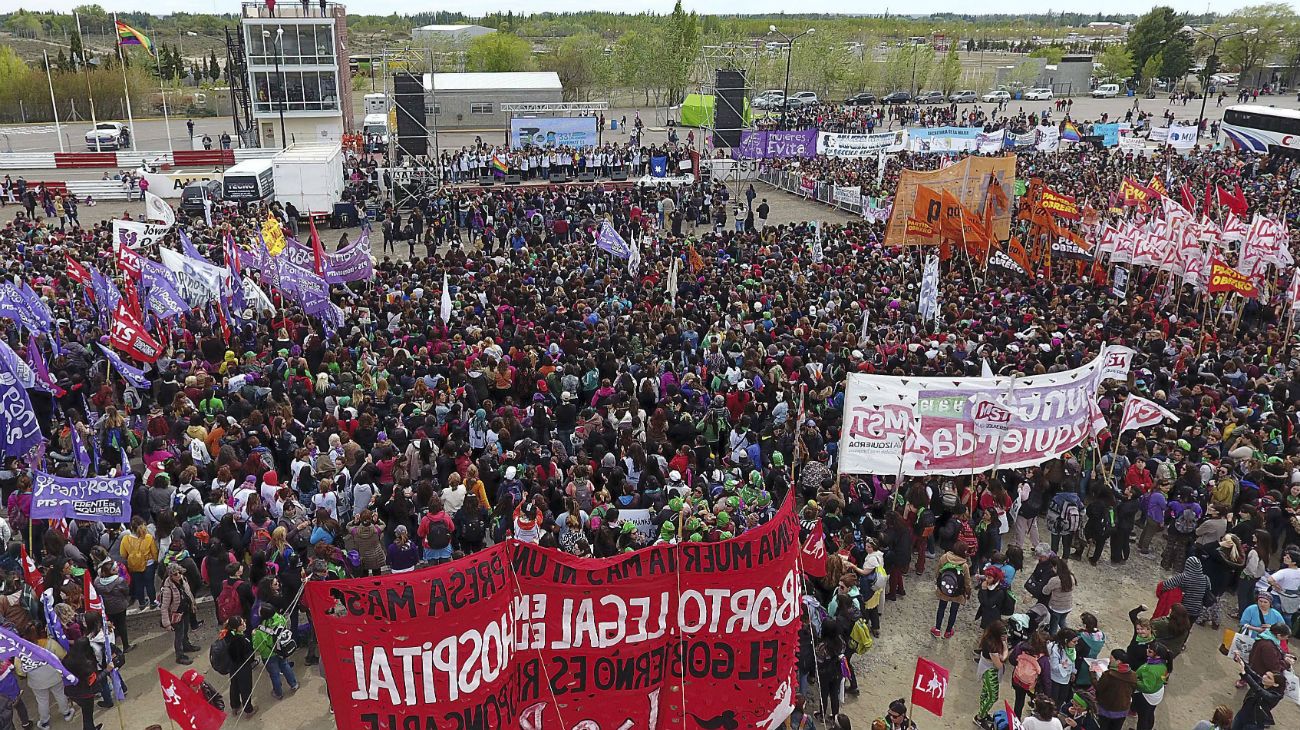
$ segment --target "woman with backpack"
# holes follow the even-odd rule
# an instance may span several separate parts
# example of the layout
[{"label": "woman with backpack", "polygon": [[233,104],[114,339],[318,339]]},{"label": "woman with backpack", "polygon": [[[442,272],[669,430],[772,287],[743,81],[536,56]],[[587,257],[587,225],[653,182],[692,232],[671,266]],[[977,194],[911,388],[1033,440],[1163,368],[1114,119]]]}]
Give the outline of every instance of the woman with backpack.
[{"label": "woman with backpack", "polygon": [[485,549],[490,517],[487,511],[481,504],[478,496],[474,494],[468,494],[465,498],[460,510],[458,510],[453,521],[455,527],[454,531],[460,550],[467,554],[473,553]]},{"label": "woman with backpack", "polygon": [[136,601],[139,612],[151,607],[157,608],[158,604],[154,582],[158,555],[157,543],[148,530],[143,518],[136,516],[131,521],[130,533],[123,537],[121,550],[131,576],[132,598]]},{"label": "woman with backpack", "polygon": [[452,557],[455,526],[452,520],[443,509],[441,498],[437,495],[430,495],[428,499],[428,511],[421,519],[417,533],[423,544],[423,560],[427,563],[436,564],[449,561]]},{"label": "woman with backpack", "polygon": [[1051,697],[1059,703],[1064,704],[1068,702],[1073,693],[1073,685],[1076,672],[1079,640],[1076,632],[1067,628],[1062,628],[1058,632],[1048,646],[1049,672],[1051,687]]},{"label": "woman with backpack", "polygon": [[76,678],[76,683],[65,686],[66,695],[81,711],[83,730],[100,730],[100,726],[95,724],[94,719],[95,699],[100,691],[99,684],[102,680],[93,648],[88,637],[83,637],[72,642],[65,657],[62,661],[64,668]]},{"label": "woman with backpack", "polygon": [[[969,549],[966,543],[958,541],[940,558],[936,572],[936,593],[938,604],[935,621],[931,634],[935,637],[951,638],[955,633],[955,625],[959,609],[970,597],[972,590],[970,575]],[[948,616],[946,629],[941,630],[944,615],[947,610]]]},{"label": "woman with backpack", "polygon": [[998,701],[1000,680],[1007,663],[1009,648],[1007,644],[1008,631],[1005,623],[998,619],[986,626],[977,647],[978,659],[976,671],[981,680],[981,687],[978,710],[974,719],[976,724],[988,729],[993,727],[990,713]]},{"label": "woman with backpack", "polygon": [[360,556],[360,567],[357,577],[379,576],[386,564],[386,554],[382,540],[384,526],[370,509],[363,509],[349,527],[353,548]]},{"label": "woman with backpack", "polygon": [[[835,621],[823,621],[821,635],[814,645],[814,652],[818,684],[821,694],[821,705],[827,717],[836,717],[840,710],[841,688],[843,683],[846,642],[841,626]],[[820,720],[824,716],[820,711],[817,716]]]},{"label": "woman with backpack", "polygon": [[241,714],[248,717],[258,711],[251,703],[255,651],[253,645],[247,634],[247,621],[241,616],[233,616],[225,622],[224,629],[219,638],[224,641],[227,658],[231,669],[231,682],[230,689],[232,714]]},{"label": "woman with backpack", "polygon": [[1048,692],[1050,677],[1050,665],[1048,657],[1048,635],[1040,629],[1031,633],[1029,637],[1014,647],[1009,656],[1009,662],[1012,668],[1012,684],[1015,697],[1014,710],[1018,717],[1022,714],[1026,697],[1031,697],[1041,692]]},{"label": "woman with backpack", "polygon": [[1073,592],[1076,586],[1074,577],[1067,562],[1058,556],[1053,556],[1050,560],[1054,573],[1043,587],[1043,602],[1049,611],[1050,619],[1047,630],[1050,633],[1059,631],[1065,627],[1066,618],[1073,608]]}]

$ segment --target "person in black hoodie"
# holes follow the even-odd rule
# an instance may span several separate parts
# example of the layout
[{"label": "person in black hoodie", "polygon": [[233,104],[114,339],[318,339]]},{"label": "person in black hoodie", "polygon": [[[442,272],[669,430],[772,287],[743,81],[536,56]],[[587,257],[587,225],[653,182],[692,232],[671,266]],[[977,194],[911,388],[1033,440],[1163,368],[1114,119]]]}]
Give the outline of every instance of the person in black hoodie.
[{"label": "person in black hoodie", "polygon": [[247,622],[241,617],[235,615],[226,622],[224,632],[228,654],[231,664],[235,669],[231,677],[231,714],[253,715],[257,710],[251,703],[251,694],[253,686],[254,648],[246,633]]},{"label": "person in black hoodie", "polygon": [[1114,533],[1111,539],[1111,563],[1116,564],[1122,563],[1128,560],[1130,552],[1130,541],[1138,518],[1142,511],[1140,490],[1133,486],[1125,486],[1121,495],[1115,507],[1115,518]]},{"label": "person in black hoodie", "polygon": [[1236,660],[1239,666],[1241,678],[1248,684],[1249,688],[1241,708],[1236,715],[1232,726],[1233,730],[1260,730],[1275,724],[1272,712],[1283,696],[1286,681],[1276,672],[1267,672],[1261,675],[1250,668],[1243,657],[1238,656]]}]

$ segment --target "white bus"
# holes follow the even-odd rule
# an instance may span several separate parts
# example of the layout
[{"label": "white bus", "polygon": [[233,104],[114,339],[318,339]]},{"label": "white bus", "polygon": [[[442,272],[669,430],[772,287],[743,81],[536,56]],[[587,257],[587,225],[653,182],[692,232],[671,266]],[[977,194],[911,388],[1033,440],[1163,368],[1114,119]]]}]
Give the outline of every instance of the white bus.
[{"label": "white bus", "polygon": [[1300,156],[1300,111],[1260,105],[1236,105],[1225,109],[1222,130],[1228,141],[1238,149],[1264,154],[1271,153],[1292,156]]}]

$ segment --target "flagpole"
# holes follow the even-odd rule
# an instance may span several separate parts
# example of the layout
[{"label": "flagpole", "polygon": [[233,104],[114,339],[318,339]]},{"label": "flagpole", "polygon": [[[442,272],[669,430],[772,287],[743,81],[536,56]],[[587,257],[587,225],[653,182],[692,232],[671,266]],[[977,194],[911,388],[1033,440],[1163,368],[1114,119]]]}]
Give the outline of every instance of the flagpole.
[{"label": "flagpole", "polygon": [[[85,77],[90,111],[92,119],[92,130],[97,130],[97,124],[96,113],[92,90],[90,82],[90,74],[89,65],[86,59],[86,53],[83,40],[83,50],[80,58],[80,62],[85,69]],[[78,13],[74,12],[74,17],[76,24],[78,37],[82,37],[80,21]],[[97,133],[95,136],[96,152],[102,152],[102,146]]]},{"label": "flagpole", "polygon": [[[134,122],[125,60],[120,40],[121,37],[115,37],[116,47],[124,85],[124,95],[132,144],[134,146],[136,130]],[[116,13],[114,15],[114,32],[116,36],[116,32],[118,17]]]},{"label": "flagpole", "polygon": [[174,153],[170,128],[169,115],[161,63],[161,58],[156,49],[154,49],[153,54],[156,62],[159,75],[160,87],[160,93],[162,97],[162,108],[164,116],[166,135],[167,133],[168,149],[169,153]]},{"label": "flagpole", "polygon": [[52,108],[60,152],[65,152],[64,140],[61,128],[52,79],[52,75],[48,55],[48,50],[43,52],[47,77],[47,81],[49,86]]}]

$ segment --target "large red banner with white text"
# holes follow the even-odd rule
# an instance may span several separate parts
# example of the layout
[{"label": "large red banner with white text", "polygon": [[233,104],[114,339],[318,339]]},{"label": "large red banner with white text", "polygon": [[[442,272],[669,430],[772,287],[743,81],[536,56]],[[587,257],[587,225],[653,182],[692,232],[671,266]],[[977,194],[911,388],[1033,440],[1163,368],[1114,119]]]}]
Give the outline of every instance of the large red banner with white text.
[{"label": "large red banner with white text", "polygon": [[511,541],[448,564],[406,574],[307,584],[307,595],[338,727],[353,730],[440,730],[444,728],[517,728],[521,730],[617,730],[713,727],[775,729],[791,711],[797,688],[795,661],[801,608],[797,569],[798,523],[788,505],[766,524],[724,543],[664,544],[609,559],[579,559],[559,551]]}]

